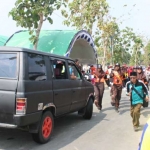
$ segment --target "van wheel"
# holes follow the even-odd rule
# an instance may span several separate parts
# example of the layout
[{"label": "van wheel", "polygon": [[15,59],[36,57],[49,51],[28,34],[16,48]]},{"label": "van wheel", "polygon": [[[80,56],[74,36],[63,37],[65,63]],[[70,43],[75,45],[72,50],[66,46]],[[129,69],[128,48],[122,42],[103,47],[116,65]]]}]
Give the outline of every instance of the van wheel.
[{"label": "van wheel", "polygon": [[92,98],[90,98],[85,108],[85,112],[84,113],[83,118],[87,119],[91,119],[93,112],[93,102]]},{"label": "van wheel", "polygon": [[54,125],[54,121],[52,113],[50,111],[46,111],[43,115],[40,123],[38,133],[32,133],[33,140],[38,143],[42,144],[47,143],[50,139],[53,129]]}]

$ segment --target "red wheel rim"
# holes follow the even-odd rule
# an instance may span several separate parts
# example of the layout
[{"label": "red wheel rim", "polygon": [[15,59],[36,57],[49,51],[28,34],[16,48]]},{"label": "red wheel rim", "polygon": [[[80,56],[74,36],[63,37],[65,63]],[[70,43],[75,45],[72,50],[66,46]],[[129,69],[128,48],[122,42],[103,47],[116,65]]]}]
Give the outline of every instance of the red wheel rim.
[{"label": "red wheel rim", "polygon": [[48,138],[51,133],[52,129],[52,119],[50,117],[46,117],[43,122],[42,131],[42,133],[44,138]]}]

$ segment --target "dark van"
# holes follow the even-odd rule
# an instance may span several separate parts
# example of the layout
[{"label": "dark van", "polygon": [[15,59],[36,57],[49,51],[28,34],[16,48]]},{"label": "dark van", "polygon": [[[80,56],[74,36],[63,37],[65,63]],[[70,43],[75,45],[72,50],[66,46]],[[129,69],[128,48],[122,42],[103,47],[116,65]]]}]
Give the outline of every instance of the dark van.
[{"label": "dark van", "polygon": [[93,106],[94,92],[93,85],[89,82],[85,80],[72,59],[34,50],[27,49],[23,48],[9,47],[0,47],[0,127],[9,128],[20,128],[27,129],[31,133],[34,140],[39,143],[45,143],[49,141],[54,127],[54,118],[64,115],[68,113],[76,112],[76,111],[86,119],[91,119],[93,111]]}]

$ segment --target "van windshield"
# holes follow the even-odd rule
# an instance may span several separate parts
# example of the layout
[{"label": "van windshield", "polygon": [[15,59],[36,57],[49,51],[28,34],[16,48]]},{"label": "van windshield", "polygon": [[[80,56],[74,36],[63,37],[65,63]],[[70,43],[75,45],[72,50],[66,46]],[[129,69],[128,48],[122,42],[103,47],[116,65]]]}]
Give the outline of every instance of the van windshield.
[{"label": "van windshield", "polygon": [[5,53],[0,53],[0,78],[16,78],[17,76],[17,54]]}]

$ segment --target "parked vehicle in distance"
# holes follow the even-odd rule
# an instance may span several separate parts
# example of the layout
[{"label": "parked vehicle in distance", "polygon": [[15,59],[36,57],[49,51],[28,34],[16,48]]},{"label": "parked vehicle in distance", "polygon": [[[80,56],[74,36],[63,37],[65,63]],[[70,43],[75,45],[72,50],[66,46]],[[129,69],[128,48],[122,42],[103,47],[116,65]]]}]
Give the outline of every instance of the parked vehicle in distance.
[{"label": "parked vehicle in distance", "polygon": [[86,119],[91,119],[93,111],[93,107],[94,91],[93,86],[90,82],[86,81],[76,66],[73,60],[67,57],[63,57],[43,52],[23,48],[9,47],[0,47],[0,110],[0,127],[9,128],[22,128],[26,129],[32,134],[33,140],[39,143],[45,143],[49,141],[54,127],[54,118],[70,113],[78,111],[78,113]]}]

